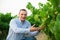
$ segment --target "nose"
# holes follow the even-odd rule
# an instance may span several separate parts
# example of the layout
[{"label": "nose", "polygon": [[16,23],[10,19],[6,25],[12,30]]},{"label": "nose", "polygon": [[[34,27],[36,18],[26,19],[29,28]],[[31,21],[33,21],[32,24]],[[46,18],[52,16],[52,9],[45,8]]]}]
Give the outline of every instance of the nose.
[{"label": "nose", "polygon": [[23,17],[26,17],[26,15],[23,15]]}]

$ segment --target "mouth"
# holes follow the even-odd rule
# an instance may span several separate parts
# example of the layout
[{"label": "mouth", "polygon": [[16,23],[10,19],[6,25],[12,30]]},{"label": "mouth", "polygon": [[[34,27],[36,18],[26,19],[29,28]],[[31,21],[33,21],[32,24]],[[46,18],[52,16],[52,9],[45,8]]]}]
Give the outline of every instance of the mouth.
[{"label": "mouth", "polygon": [[25,18],[19,18],[22,20],[27,19]]},{"label": "mouth", "polygon": [[26,17],[21,18],[24,19],[26,19]]}]

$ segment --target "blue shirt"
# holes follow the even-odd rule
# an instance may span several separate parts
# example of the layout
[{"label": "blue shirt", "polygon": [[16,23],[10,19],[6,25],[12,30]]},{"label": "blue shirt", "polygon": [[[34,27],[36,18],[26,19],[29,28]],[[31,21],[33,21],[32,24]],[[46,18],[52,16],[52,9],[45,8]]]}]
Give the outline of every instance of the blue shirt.
[{"label": "blue shirt", "polygon": [[31,26],[30,22],[26,20],[23,22],[18,18],[15,18],[11,20],[9,25],[10,27],[9,28],[9,32],[6,40],[21,40],[25,38],[26,37],[31,37],[37,35],[38,31],[30,32],[30,28]]}]

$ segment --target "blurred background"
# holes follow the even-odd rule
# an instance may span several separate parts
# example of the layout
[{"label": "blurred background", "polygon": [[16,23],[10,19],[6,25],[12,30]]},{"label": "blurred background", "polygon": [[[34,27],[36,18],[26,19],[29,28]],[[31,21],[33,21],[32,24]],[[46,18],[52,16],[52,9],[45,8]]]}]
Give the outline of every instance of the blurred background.
[{"label": "blurred background", "polygon": [[36,35],[37,40],[60,40],[60,0],[0,0],[0,40],[6,40],[6,38],[8,34],[9,27],[9,23],[12,18],[14,18],[18,17],[19,10],[22,9],[26,9],[28,13],[27,18],[26,18],[29,22],[30,20],[31,25],[36,24],[35,26],[41,28],[39,27],[46,26],[46,28],[42,30],[41,31],[37,36]]}]

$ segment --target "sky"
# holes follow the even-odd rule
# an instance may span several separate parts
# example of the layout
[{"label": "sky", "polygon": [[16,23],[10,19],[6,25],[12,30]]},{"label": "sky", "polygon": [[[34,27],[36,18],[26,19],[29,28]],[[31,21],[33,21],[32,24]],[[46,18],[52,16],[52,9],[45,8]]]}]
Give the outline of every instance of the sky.
[{"label": "sky", "polygon": [[18,15],[20,9],[26,9],[28,13],[29,16],[31,13],[31,11],[26,8],[26,4],[27,6],[28,2],[31,2],[34,7],[38,8],[38,2],[40,2],[44,4],[48,1],[46,0],[0,0],[0,12],[4,13],[5,15],[8,11],[9,12],[13,13],[11,15],[13,16]]}]

